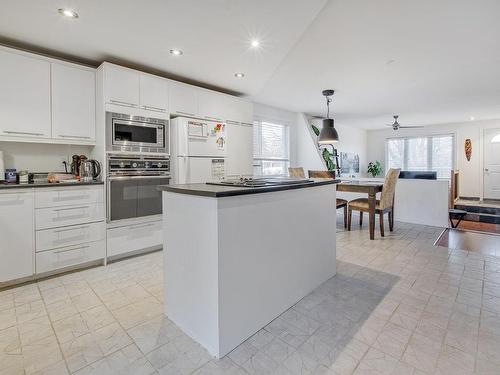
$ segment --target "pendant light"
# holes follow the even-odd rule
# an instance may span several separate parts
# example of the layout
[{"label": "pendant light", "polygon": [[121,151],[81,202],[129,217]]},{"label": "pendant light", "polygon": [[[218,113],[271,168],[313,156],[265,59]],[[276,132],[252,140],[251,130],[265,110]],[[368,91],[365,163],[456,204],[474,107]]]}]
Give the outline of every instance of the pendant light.
[{"label": "pendant light", "polygon": [[327,107],[327,118],[323,120],[323,125],[319,135],[318,142],[320,144],[328,144],[335,143],[339,141],[339,137],[337,132],[334,126],[334,119],[329,119],[329,106],[332,100],[330,97],[334,94],[334,90],[323,90],[322,94],[326,97]]}]

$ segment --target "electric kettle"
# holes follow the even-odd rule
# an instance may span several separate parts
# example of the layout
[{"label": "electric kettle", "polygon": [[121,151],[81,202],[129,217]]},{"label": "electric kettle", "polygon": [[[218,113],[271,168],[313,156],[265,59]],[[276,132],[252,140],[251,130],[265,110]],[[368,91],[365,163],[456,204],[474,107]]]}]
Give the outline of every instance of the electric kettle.
[{"label": "electric kettle", "polygon": [[89,159],[87,160],[82,160],[79,169],[79,176],[81,182],[89,182],[97,179],[101,173],[101,167],[100,163],[96,160]]}]

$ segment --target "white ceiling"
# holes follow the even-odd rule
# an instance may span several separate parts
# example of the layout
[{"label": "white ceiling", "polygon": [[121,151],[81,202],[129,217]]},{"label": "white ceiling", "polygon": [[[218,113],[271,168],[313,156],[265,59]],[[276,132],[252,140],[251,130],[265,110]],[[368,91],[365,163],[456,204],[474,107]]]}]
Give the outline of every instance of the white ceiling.
[{"label": "white ceiling", "polygon": [[[472,115],[477,119],[500,118],[500,50],[498,42],[500,33],[500,1],[496,0],[292,0],[149,0],[145,1],[129,0],[2,0],[0,11],[0,39],[8,43],[18,43],[95,63],[105,60],[118,61],[243,94],[259,102],[295,111],[324,115],[325,106],[321,91],[326,88],[336,89],[332,108],[338,123],[366,128],[378,128],[391,121],[394,113],[400,114],[400,124],[427,124],[467,121]],[[75,20],[65,19],[56,13],[59,7],[73,7],[81,17]],[[252,37],[262,39],[262,48],[256,51],[248,48]],[[172,57],[168,50],[175,47],[185,51],[181,58]],[[233,73],[242,71],[247,75],[244,79],[237,80]]]}]

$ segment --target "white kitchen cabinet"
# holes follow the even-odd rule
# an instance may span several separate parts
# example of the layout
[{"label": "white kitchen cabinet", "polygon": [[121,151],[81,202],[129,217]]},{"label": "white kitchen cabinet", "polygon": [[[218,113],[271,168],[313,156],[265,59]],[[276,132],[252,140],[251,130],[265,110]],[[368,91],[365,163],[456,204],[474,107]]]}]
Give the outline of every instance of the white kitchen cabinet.
[{"label": "white kitchen cabinet", "polygon": [[32,57],[19,53],[0,50],[0,112],[1,116],[0,125],[0,135],[6,137],[51,138],[50,89],[50,63],[41,59]]},{"label": "white kitchen cabinet", "polygon": [[243,124],[229,121],[226,125],[227,143],[227,157],[226,176],[230,177],[249,176],[253,175],[253,126],[250,124]]},{"label": "white kitchen cabinet", "polygon": [[51,63],[52,105],[52,137],[66,140],[95,141],[95,72],[90,69],[75,67],[63,64]]},{"label": "white kitchen cabinet", "polygon": [[201,117],[208,120],[215,121],[224,121],[226,118],[225,114],[225,110],[227,106],[227,101],[226,96],[218,93],[205,90],[200,90],[198,97],[198,112]]},{"label": "white kitchen cabinet", "polygon": [[104,85],[105,99],[106,103],[131,107],[139,107],[140,99],[140,74],[138,71],[108,63],[105,63],[104,70]]},{"label": "white kitchen cabinet", "polygon": [[168,84],[166,79],[148,74],[140,73],[140,107],[146,110],[156,112],[167,112],[168,108]]},{"label": "white kitchen cabinet", "polygon": [[199,90],[191,86],[178,83],[172,83],[170,86],[170,110],[171,114],[176,115],[185,116],[196,117],[198,113],[198,98]]},{"label": "white kitchen cabinet", "polygon": [[253,104],[250,102],[239,98],[227,96],[225,98],[224,112],[225,111],[225,121],[245,123],[249,124],[253,123]]},{"label": "white kitchen cabinet", "polygon": [[121,227],[111,228],[107,230],[107,256],[111,257],[146,249],[157,248],[161,248],[163,243],[162,220],[149,222]]},{"label": "white kitchen cabinet", "polygon": [[0,192],[0,237],[1,241],[0,250],[0,283],[12,280],[31,276],[33,272],[34,236],[34,221],[33,217],[34,207],[34,198],[32,188],[26,188],[24,189],[17,189],[14,191]]}]

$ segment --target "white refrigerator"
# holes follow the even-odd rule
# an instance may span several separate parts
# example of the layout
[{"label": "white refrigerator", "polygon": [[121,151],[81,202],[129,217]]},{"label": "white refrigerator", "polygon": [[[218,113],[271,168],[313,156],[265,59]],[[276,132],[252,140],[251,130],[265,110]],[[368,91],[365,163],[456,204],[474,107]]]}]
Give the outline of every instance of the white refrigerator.
[{"label": "white refrigerator", "polygon": [[198,183],[203,183],[211,181],[216,181],[224,179],[225,175],[226,141],[226,123],[179,117],[171,121],[171,140],[172,144],[171,157],[171,171],[173,178],[175,184]]}]

